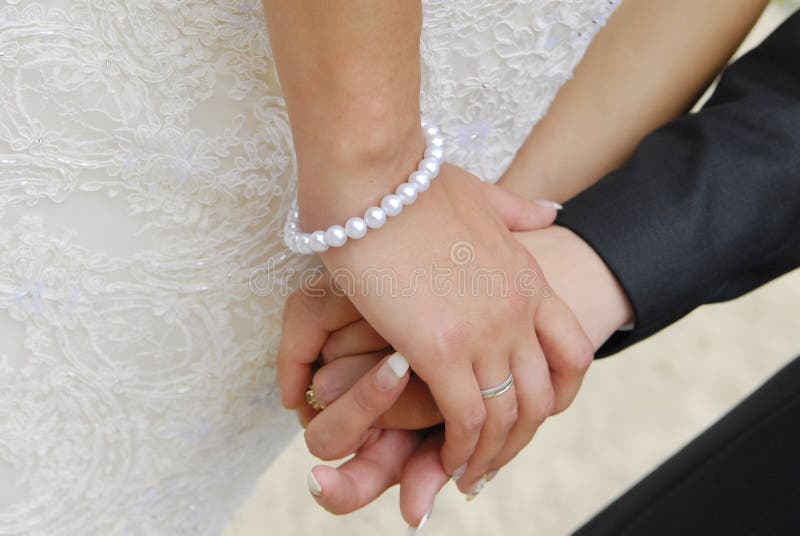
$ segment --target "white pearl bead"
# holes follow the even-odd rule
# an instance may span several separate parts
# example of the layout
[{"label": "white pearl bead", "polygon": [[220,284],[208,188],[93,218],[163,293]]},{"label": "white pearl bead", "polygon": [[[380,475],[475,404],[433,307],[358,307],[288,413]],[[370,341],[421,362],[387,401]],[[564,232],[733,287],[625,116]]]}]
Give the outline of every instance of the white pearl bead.
[{"label": "white pearl bead", "polygon": [[401,198],[396,195],[392,194],[388,194],[382,198],[381,203],[381,207],[389,217],[393,217],[398,215],[402,212],[403,208],[403,202]]},{"label": "white pearl bead", "polygon": [[421,128],[423,129],[426,145],[424,156],[416,171],[409,175],[408,181],[397,187],[395,193],[384,196],[379,206],[369,207],[362,217],[353,217],[347,220],[344,226],[334,225],[325,230],[319,230],[309,234],[303,232],[297,201],[292,204],[288,213],[283,235],[284,242],[291,251],[302,254],[320,253],[325,251],[330,247],[341,247],[350,239],[361,239],[370,228],[379,228],[385,225],[387,219],[398,215],[404,210],[404,206],[414,203],[420,193],[429,189],[432,180],[437,177],[445,158],[445,139],[440,129],[427,119],[421,118]]},{"label": "white pearl bead", "polygon": [[329,247],[325,239],[325,233],[326,232],[319,230],[311,233],[310,246],[311,250],[315,252],[320,253],[325,252]]},{"label": "white pearl bead", "polygon": [[443,148],[439,147],[429,147],[425,149],[424,158],[426,159],[433,158],[437,160],[441,163],[445,157],[445,153]]},{"label": "white pearl bead", "polygon": [[387,216],[386,212],[382,208],[375,206],[368,208],[365,212],[364,219],[368,227],[375,229],[382,227],[386,223]]},{"label": "white pearl bead", "polygon": [[306,255],[311,254],[312,250],[310,245],[311,239],[311,235],[307,233],[303,233],[297,242],[297,249],[299,253]]},{"label": "white pearl bead", "polygon": [[427,124],[423,127],[425,138],[432,138],[440,134],[440,129],[435,125],[431,124]]},{"label": "white pearl bead", "polygon": [[428,173],[432,179],[438,176],[440,166],[438,160],[431,158],[426,158],[421,161],[417,170]]},{"label": "white pearl bead", "polygon": [[431,180],[431,176],[428,172],[424,171],[416,171],[409,176],[408,183],[413,185],[417,188],[418,192],[423,192],[427,190],[430,186]]},{"label": "white pearl bead", "polygon": [[417,187],[414,185],[406,182],[402,184],[397,188],[395,193],[401,200],[404,205],[409,205],[415,202],[418,194]]},{"label": "white pearl bead", "polygon": [[428,142],[427,146],[430,147],[444,148],[444,138],[440,134],[429,139]]},{"label": "white pearl bead", "polygon": [[328,245],[332,247],[339,247],[343,246],[346,242],[348,238],[344,228],[340,225],[332,225],[325,233],[325,239]]},{"label": "white pearl bead", "polygon": [[298,245],[298,241],[300,237],[300,233],[293,233],[285,237],[285,241],[287,246],[291,251],[295,253],[299,253],[298,248],[297,250]]},{"label": "white pearl bead", "polygon": [[367,226],[365,220],[359,217],[352,217],[347,220],[345,226],[345,230],[348,236],[353,239],[360,239],[366,234],[367,230]]}]

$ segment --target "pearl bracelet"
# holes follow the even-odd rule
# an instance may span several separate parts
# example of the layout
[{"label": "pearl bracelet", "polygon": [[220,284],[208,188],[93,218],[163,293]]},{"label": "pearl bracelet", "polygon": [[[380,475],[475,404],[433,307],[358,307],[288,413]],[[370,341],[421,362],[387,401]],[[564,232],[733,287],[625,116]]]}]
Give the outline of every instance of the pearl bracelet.
[{"label": "pearl bracelet", "polygon": [[397,187],[394,194],[389,194],[383,197],[379,206],[368,207],[363,217],[353,216],[343,225],[332,225],[326,230],[319,230],[309,233],[303,231],[296,199],[292,210],[288,213],[284,231],[284,242],[292,252],[305,255],[324,252],[330,247],[341,247],[350,239],[356,240],[364,237],[369,229],[378,229],[386,223],[387,218],[399,215],[405,206],[411,205],[417,200],[418,194],[427,190],[432,180],[438,176],[440,165],[444,160],[444,138],[437,126],[423,120],[422,125],[426,142],[426,149],[416,171],[410,174],[407,181]]}]

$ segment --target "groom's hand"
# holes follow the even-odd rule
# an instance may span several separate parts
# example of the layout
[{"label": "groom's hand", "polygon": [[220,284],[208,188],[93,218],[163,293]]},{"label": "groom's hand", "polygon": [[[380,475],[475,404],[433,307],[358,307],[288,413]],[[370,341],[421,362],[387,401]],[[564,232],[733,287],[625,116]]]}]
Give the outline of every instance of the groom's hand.
[{"label": "groom's hand", "polygon": [[[429,509],[437,493],[449,479],[441,464],[439,454],[443,441],[442,426],[435,430],[396,430],[373,428],[369,426],[394,404],[408,381],[408,364],[400,354],[393,353],[382,358],[377,355],[363,356],[362,363],[378,363],[359,378],[354,378],[352,374],[357,368],[347,371],[336,364],[346,362],[348,358],[344,358],[328,366],[328,379],[347,386],[346,392],[334,400],[317,416],[311,420],[306,431],[306,442],[315,454],[326,459],[340,457],[342,453],[355,452],[355,456],[337,468],[321,465],[314,467],[309,475],[309,487],[316,502],[334,514],[345,514],[363,507],[394,485],[401,484],[401,512],[410,525],[415,526]],[[337,372],[344,373],[337,378]]]}]

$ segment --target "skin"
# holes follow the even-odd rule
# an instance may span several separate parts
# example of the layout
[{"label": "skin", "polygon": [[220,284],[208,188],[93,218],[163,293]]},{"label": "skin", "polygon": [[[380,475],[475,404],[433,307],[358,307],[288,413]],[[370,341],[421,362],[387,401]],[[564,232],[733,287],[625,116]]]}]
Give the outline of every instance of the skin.
[{"label": "skin", "polygon": [[728,61],[749,32],[769,0],[624,0],[601,32],[596,36],[570,81],[564,85],[545,116],[527,138],[500,183],[503,187],[530,199],[543,198],[564,202],[624,163],[644,136],[659,126],[689,110]]},{"label": "skin", "polygon": [[[585,361],[591,358],[589,343],[568,307],[554,307],[540,299],[547,282],[534,257],[516,241],[493,209],[485,203],[485,186],[477,177],[454,165],[444,164],[427,192],[378,232],[319,255],[331,273],[345,271],[354,278],[348,296],[370,324],[406,357],[416,374],[428,384],[446,423],[441,455],[443,466],[450,475],[467,466],[461,488],[467,493],[497,457],[517,452],[533,435],[537,418],[548,414],[554,403],[546,363],[547,350]],[[265,0],[265,11],[278,74],[285,96],[298,159],[299,207],[305,229],[324,229],[376,203],[414,171],[425,148],[419,114],[421,4],[417,2],[376,2],[372,0],[323,1]],[[532,275],[526,293],[509,284],[501,300],[485,292],[438,292],[428,277],[422,278],[416,292],[408,296],[381,295],[362,284],[364,272],[390,266],[399,282],[411,281],[420,266],[463,271],[468,282],[482,269],[502,273],[509,280],[526,271]],[[279,379],[284,405],[292,409],[304,403],[302,395],[310,377],[313,361],[285,343],[279,356]],[[484,401],[478,391],[502,383],[511,372],[523,379],[513,386],[510,396]],[[475,254],[475,262],[460,266],[452,259],[451,246],[466,242]],[[550,335],[546,349],[536,337],[568,324],[576,335],[564,340]],[[315,444],[313,453],[326,460],[343,454],[326,441]]]},{"label": "skin", "polygon": [[[332,2],[265,1],[273,48],[287,99],[298,156],[301,212],[322,225],[360,210],[343,199],[338,203],[324,203],[344,185],[355,184],[377,198],[388,189],[380,177],[402,177],[414,167],[423,143],[416,129],[418,80],[418,3]],[[591,46],[581,65],[523,146],[500,184],[528,198],[568,199],[623,162],[645,134],[688,107],[734,51],[765,5],[767,0],[710,0],[700,3],[683,0],[626,0]],[[555,281],[565,272],[582,279],[583,264],[568,256],[587,248],[585,244],[571,249],[572,238],[536,230],[533,235],[547,238],[538,250],[537,240],[519,234],[532,249],[551,286],[570,305],[593,344],[607,328],[584,321],[590,311],[608,321],[613,299],[604,300],[599,286],[584,288],[585,301],[570,299],[567,293],[581,282]],[[439,477],[431,453],[436,435],[419,440],[409,456],[398,455],[394,483],[401,479],[401,507],[408,522],[415,526],[426,510]],[[336,480],[359,462],[364,449],[338,472],[329,467],[319,476],[326,491],[316,500],[333,511],[350,511],[369,501],[373,493],[360,495],[345,508],[329,503],[327,495],[378,477],[379,472],[362,471],[357,481]],[[557,250],[570,261],[550,271],[543,256]],[[373,453],[396,443],[384,443],[374,434],[367,438]],[[304,387],[298,382],[283,396],[301,401]],[[387,65],[402,76],[388,78],[381,69]],[[372,135],[367,140],[353,134],[368,128]],[[613,278],[606,269],[596,271],[601,279]],[[339,24],[324,24],[331,19],[345,24],[345,33]],[[380,61],[384,51],[393,61]],[[328,91],[304,90],[321,86]]]},{"label": "skin", "polygon": [[[419,122],[420,59],[419,44],[422,21],[421,3],[417,1],[396,2],[367,0],[263,0],[271,46],[290,121],[298,166],[299,187],[298,200],[305,225],[315,228],[326,228],[364,210],[366,201],[380,198],[399,184],[398,179],[413,171],[424,149],[424,141]],[[358,188],[359,196],[341,195],[351,188]]]},{"label": "skin", "polygon": [[[312,319],[287,316],[285,327],[287,333],[303,333],[316,321],[332,327],[338,321],[343,325],[327,339],[337,341],[329,347],[327,362],[314,377],[313,383],[318,399],[329,405],[320,414],[306,405],[298,410],[301,422],[306,426],[306,441],[311,446],[331,440],[326,430],[338,430],[334,440],[345,449],[357,450],[356,456],[338,468],[317,465],[312,471],[324,490],[314,500],[334,514],[348,513],[377,498],[384,489],[396,484],[401,484],[401,511],[412,527],[429,510],[438,491],[450,478],[433,452],[440,446],[443,439],[440,414],[426,385],[416,375],[391,390],[378,389],[376,379],[382,357],[392,351],[376,332],[358,326],[363,322],[350,302],[331,293],[329,298],[314,298],[324,303],[325,314]],[[540,230],[515,234],[520,243],[541,253],[543,268],[553,274],[550,283],[569,302],[595,349],[620,326],[628,322],[632,314],[627,298],[609,270],[593,250],[569,230],[556,226]],[[562,400],[552,413],[565,409],[575,396],[589,364],[583,363],[554,360],[548,364],[553,390]],[[371,423],[349,433],[341,432],[350,428],[355,414],[361,422]],[[511,459],[497,458],[490,471],[496,471]],[[371,418],[364,413],[363,407],[371,408]]]},{"label": "skin", "polygon": [[[491,269],[510,276],[508,294],[500,298],[488,294],[456,291],[438,293],[427,277],[419,281],[413,295],[375,296],[357,286],[363,281],[360,270],[350,282],[357,288],[346,297],[337,296],[339,302],[356,309],[383,338],[406,357],[417,375],[428,385],[445,420],[445,441],[442,447],[443,467],[452,475],[461,464],[468,463],[462,479],[463,491],[469,492],[498,456],[514,456],[533,436],[538,423],[551,413],[555,401],[544,353],[588,364],[592,354],[590,344],[571,312],[556,295],[543,300],[547,283],[536,262],[507,230],[521,222],[512,211],[524,215],[542,213],[554,216],[554,210],[531,205],[454,167],[457,177],[440,176],[423,199],[402,216],[408,221],[417,221],[417,228],[429,229],[424,239],[416,241],[417,247],[425,246],[431,264],[463,272],[465,281],[473,281],[476,270]],[[368,242],[371,235],[336,254],[353,258],[339,266],[372,268],[390,266],[400,282],[408,282],[425,254],[409,255],[407,250],[384,252]],[[320,348],[302,352],[299,345],[307,346],[309,327],[296,334],[286,324],[278,359],[278,372],[283,386],[293,384],[303,393]],[[321,432],[308,431],[310,452],[323,459],[337,459],[353,451],[353,442],[338,442],[342,428],[338,425]],[[507,396],[484,401],[479,395],[480,385],[498,385],[512,370],[519,379]],[[473,264],[454,265],[449,246],[466,238],[476,257]],[[286,310],[329,309],[329,305],[308,305],[309,293],[299,292]],[[516,294],[516,273],[530,273],[531,295]],[[387,225],[382,231],[383,239],[391,244],[401,243],[403,229]],[[508,205],[502,216],[486,199],[500,198],[498,205]],[[425,209],[428,202],[452,207],[451,211]],[[330,320],[349,318],[352,312],[340,312]],[[558,331],[571,333],[570,337],[557,337]],[[466,413],[468,421],[459,420],[459,413]],[[386,314],[386,298],[391,306],[390,314]],[[305,405],[304,400],[292,400],[298,405]],[[505,233],[509,241],[497,240]],[[541,348],[537,337],[547,342]],[[448,248],[434,246],[443,242]]]}]

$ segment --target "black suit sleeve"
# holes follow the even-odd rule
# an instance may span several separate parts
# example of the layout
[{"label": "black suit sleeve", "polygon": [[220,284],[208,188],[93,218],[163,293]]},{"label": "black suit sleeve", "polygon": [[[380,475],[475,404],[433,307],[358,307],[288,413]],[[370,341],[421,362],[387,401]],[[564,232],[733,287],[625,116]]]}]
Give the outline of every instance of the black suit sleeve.
[{"label": "black suit sleeve", "polygon": [[599,357],[610,355],[670,325],[700,305],[733,299],[795,268],[800,266],[800,15],[799,11],[758,47],[726,69],[713,96],[701,112],[680,118],[648,135],[628,163],[567,203],[556,223],[571,229],[592,246],[610,267],[631,300],[635,314],[635,330],[615,333],[598,352]]}]

